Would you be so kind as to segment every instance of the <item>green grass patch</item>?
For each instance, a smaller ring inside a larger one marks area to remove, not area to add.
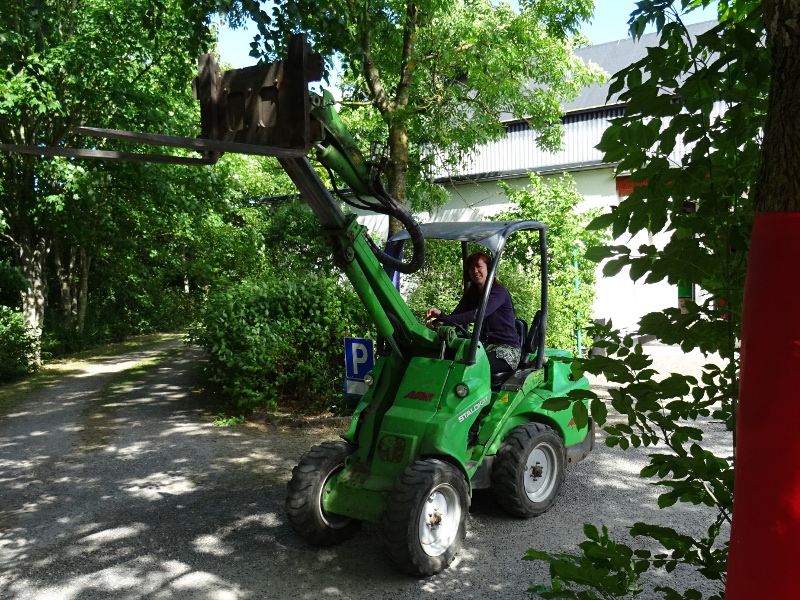
[[[244,416],[232,416],[228,417],[223,413],[219,413],[217,417],[213,423],[216,426],[234,426],[242,424],[246,420]]]

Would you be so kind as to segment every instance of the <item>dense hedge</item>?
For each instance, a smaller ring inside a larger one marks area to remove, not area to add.
[[[247,411],[262,407],[273,409],[284,407],[312,412],[328,409],[350,410],[343,398],[343,337],[372,335],[372,324],[351,286],[335,277],[311,271],[295,274],[290,271],[266,277],[261,281],[234,284],[211,295],[202,318],[202,327],[192,331],[191,340],[207,350],[211,357],[210,368],[212,379],[222,384],[240,409]]]

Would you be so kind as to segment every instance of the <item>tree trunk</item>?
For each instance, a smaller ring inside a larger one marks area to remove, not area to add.
[[[61,317],[63,327],[68,330],[71,330],[73,326],[73,312],[74,296],[73,292],[74,284],[74,278],[75,256],[74,249],[71,248],[68,256],[64,256],[60,242],[56,236],[53,242],[52,254],[55,271],[59,284],[59,310]]]
[[[755,200],[755,210],[765,212],[800,212],[800,180],[797,169],[800,164],[800,103],[798,95],[800,88],[800,0],[764,0],[764,7],[767,30],[767,40],[772,60],[769,102],[762,149],[762,160]]]
[[[17,264],[28,285],[27,290],[22,293],[22,309],[25,325],[33,330],[37,339],[35,363],[40,365],[41,359],[39,345],[44,317],[46,298],[45,262],[48,251],[48,247],[45,237],[38,232],[28,231],[17,237],[16,258]]]
[[[78,294],[77,326],[76,330],[79,335],[83,335],[88,301],[88,284],[91,261],[92,259],[85,249],[80,249],[80,288]]]
[[[742,332],[742,362],[737,423],[737,446],[734,493],[734,514],[731,537],[725,600],[750,600],[756,598],[795,598],[800,588],[800,550],[800,437],[795,430],[800,420],[800,316],[796,299],[800,297],[800,278],[795,276],[800,259],[800,84],[800,0],[764,0],[769,49],[772,57],[771,87],[762,154],[762,164],[754,202],[756,207],[745,289]]]
[[[392,125],[389,129],[389,138],[388,142],[389,158],[387,169],[388,190],[391,196],[401,204],[407,207],[408,203],[407,189],[408,177],[408,150],[409,146],[408,137],[408,130],[406,126]],[[402,224],[396,219],[392,218],[389,225],[389,236],[402,229]]]

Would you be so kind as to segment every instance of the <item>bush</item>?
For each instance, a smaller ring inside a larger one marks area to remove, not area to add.
[[[449,241],[431,239],[426,241],[426,254],[425,263],[419,271],[404,278],[404,290],[407,302],[412,312],[418,319],[423,320],[426,310],[431,307],[436,307],[448,313],[457,305],[463,291],[462,261],[460,244]]]
[[[597,245],[609,237],[605,230],[586,230],[586,225],[597,214],[597,210],[579,211],[580,206],[584,199],[578,192],[573,180],[566,175],[546,180],[532,173],[525,188],[514,188],[501,182],[501,187],[514,205],[512,209],[494,216],[494,220],[536,220],[548,224],[548,315],[546,345],[552,348],[567,349],[577,355],[577,330],[582,332],[584,350],[592,338],[587,335],[596,283],[595,264],[585,258],[585,249]],[[508,279],[507,285],[520,312],[530,319],[524,312],[538,309],[540,282],[538,259],[538,236],[532,232],[520,232],[511,237],[504,252],[504,262],[512,266],[501,269],[500,277]]]
[[[0,306],[0,381],[10,381],[18,378],[36,369],[36,338],[25,325],[23,319],[22,314],[4,306]]]
[[[280,406],[301,412],[316,412],[343,407],[343,337],[371,335],[371,322],[352,288],[335,277],[310,272],[294,275],[289,271],[254,282],[234,284],[211,295],[202,319],[202,327],[192,331],[189,338],[211,354],[210,368],[212,380],[221,383],[240,409],[251,411],[262,407],[274,410]]]

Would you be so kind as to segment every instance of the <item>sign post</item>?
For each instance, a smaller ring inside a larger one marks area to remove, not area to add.
[[[360,397],[366,393],[368,387],[364,380],[364,376],[374,368],[374,345],[372,339],[362,338],[344,338],[345,352],[346,373],[345,380],[345,395],[349,396]]]

